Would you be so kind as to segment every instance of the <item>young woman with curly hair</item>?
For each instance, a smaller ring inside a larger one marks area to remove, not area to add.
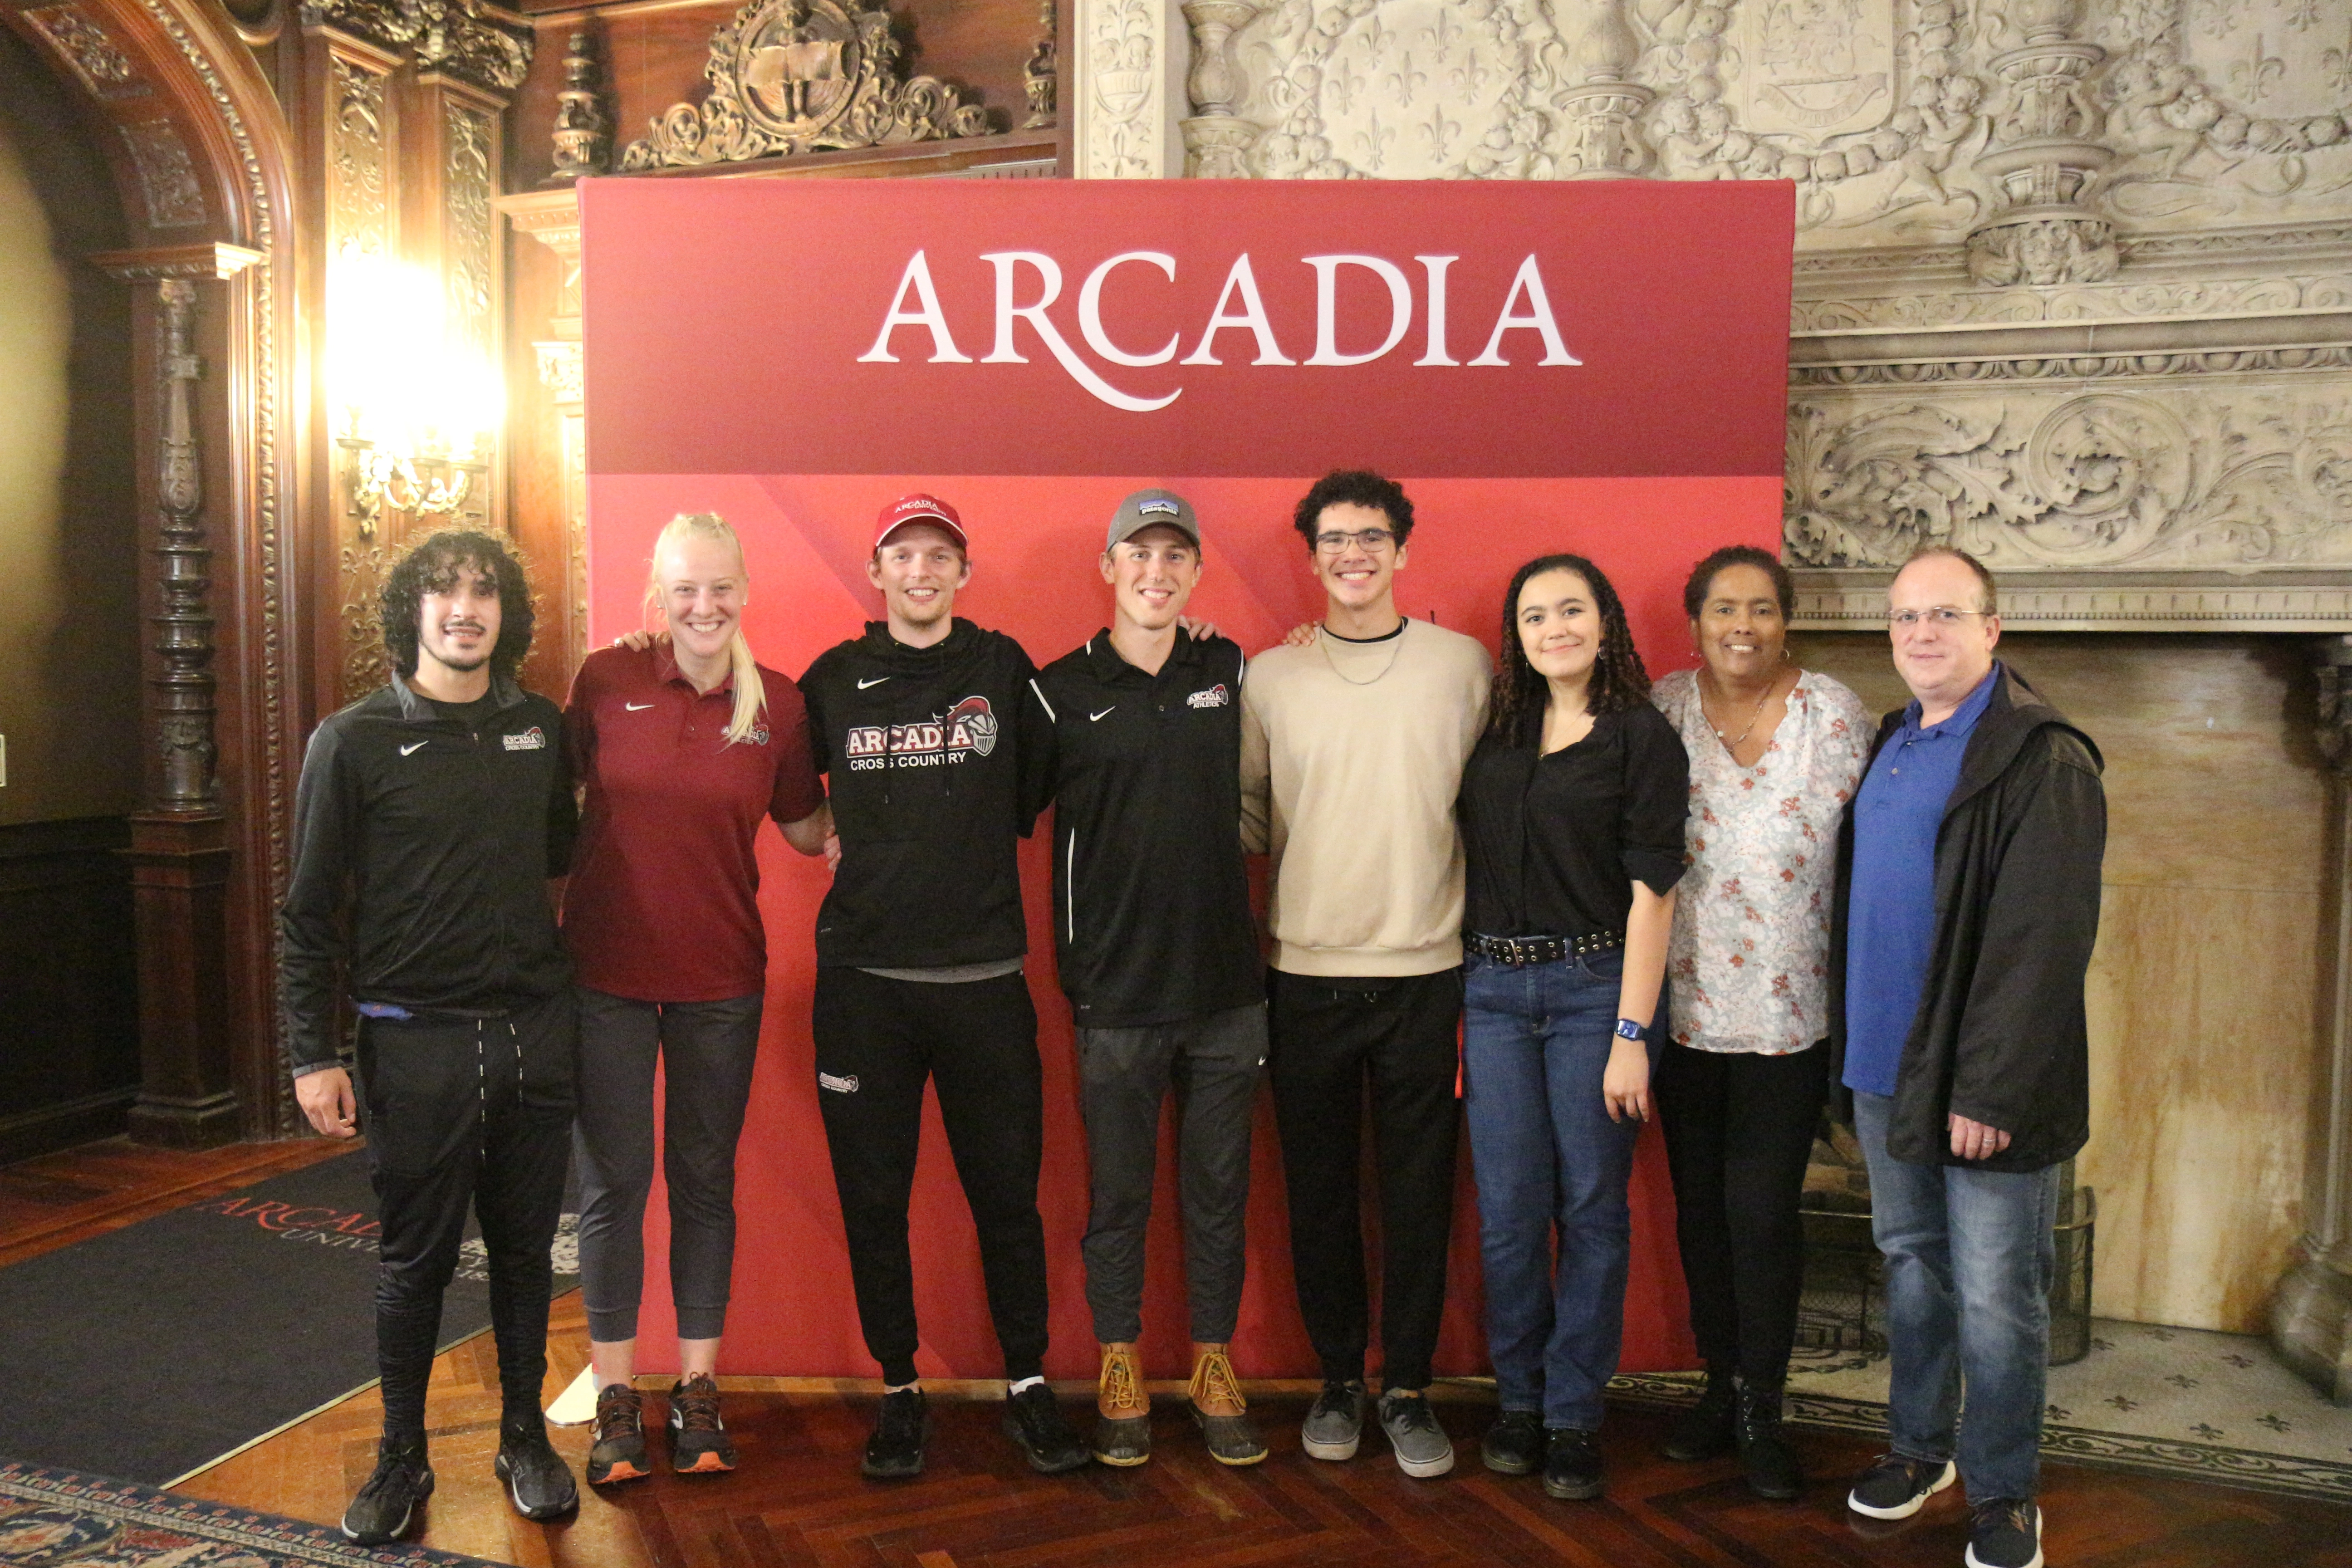
[[[1509,584],[1489,723],[1464,773],[1459,807],[1466,856],[1465,1095],[1480,1207],[1488,1338],[1502,1412],[1482,1444],[1486,1465],[1507,1475],[1542,1470],[1546,1492],[1566,1500],[1600,1495],[1602,1389],[1618,1366],[1630,1243],[1627,1190],[1636,1135],[1651,1113],[1651,1027],[1659,1005],[1676,882],[1682,875],[1687,764],[1682,741],[1648,700],[1649,682],[1616,593],[1598,566],[1580,556],[1556,553],[1526,563]]]

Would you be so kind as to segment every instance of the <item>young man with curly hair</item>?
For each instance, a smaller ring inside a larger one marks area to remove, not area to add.
[[[425,1401],[446,1289],[457,1264],[469,1206],[481,1221],[504,1406],[495,1469],[525,1518],[552,1519],[577,1505],[572,1475],[548,1442],[541,1410],[553,1236],[560,1217],[574,1105],[575,1016],[570,973],[547,884],[566,872],[577,818],[556,705],[517,684],[534,624],[523,568],[498,538],[453,530],[428,536],[394,567],[382,591],[382,622],[393,676],[385,687],[323,721],[311,738],[298,790],[291,880],[280,912],[282,990],[298,1102],[320,1133],[349,1139],[363,1121],[382,1232],[375,1316],[385,1422],[377,1463],[341,1521],[346,1537],[370,1546],[399,1537],[435,1484],[425,1443]],[[355,1086],[338,1052],[336,993],[339,969],[358,1021]]]
[[[1476,639],[1399,613],[1394,577],[1405,567],[1414,510],[1400,485],[1369,471],[1338,471],[1318,481],[1297,506],[1294,521],[1328,605],[1310,642],[1270,649],[1252,664],[1243,689],[1242,791],[1244,847],[1269,854],[1269,920],[1274,938],[1269,1068],[1285,1163],[1297,1292],[1326,1384],[1301,1429],[1310,1457],[1342,1461],[1356,1454],[1367,1398],[1362,1376],[1370,1331],[1358,1183],[1362,1099],[1369,1080],[1383,1236],[1381,1425],[1405,1473],[1427,1478],[1451,1470],[1454,1449],[1425,1400],[1444,1301],[1459,1110],[1454,1093],[1465,890],[1464,852],[1453,805],[1486,710],[1492,664]]]

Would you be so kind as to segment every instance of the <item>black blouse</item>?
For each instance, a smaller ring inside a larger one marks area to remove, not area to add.
[[[1685,821],[1688,798],[1688,762],[1681,739],[1666,719],[1646,702],[1632,710],[1596,716],[1590,734],[1569,747],[1539,757],[1535,744],[1513,745],[1490,734],[1481,739],[1465,768],[1457,806],[1466,853],[1466,930],[1491,936],[1554,935],[1572,938],[1622,931],[1632,908],[1633,879],[1662,894],[1673,888],[1685,869]]]

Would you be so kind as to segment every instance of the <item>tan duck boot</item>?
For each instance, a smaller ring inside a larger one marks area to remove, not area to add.
[[[1202,1429],[1210,1456],[1220,1464],[1243,1467],[1265,1460],[1268,1451],[1245,1413],[1246,1404],[1227,1355],[1226,1344],[1194,1342],[1194,1363],[1188,1393],[1193,1415]]]
[[[1105,1465],[1125,1468],[1143,1465],[1150,1457],[1150,1403],[1142,1384],[1137,1349],[1133,1342],[1104,1342],[1099,1345],[1101,1358],[1097,1398],[1098,1420],[1090,1444],[1095,1458]]]

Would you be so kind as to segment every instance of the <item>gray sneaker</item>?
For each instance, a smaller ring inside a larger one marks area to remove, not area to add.
[[[1365,1387],[1359,1379],[1343,1383],[1328,1381],[1302,1424],[1301,1447],[1309,1457],[1327,1461],[1344,1461],[1353,1458],[1358,1449],[1367,1396]]]
[[[1381,1395],[1379,1404],[1380,1421],[1391,1445],[1399,1467],[1408,1477],[1432,1478],[1449,1473],[1455,1460],[1450,1438],[1437,1421],[1425,1395],[1390,1390]]]

